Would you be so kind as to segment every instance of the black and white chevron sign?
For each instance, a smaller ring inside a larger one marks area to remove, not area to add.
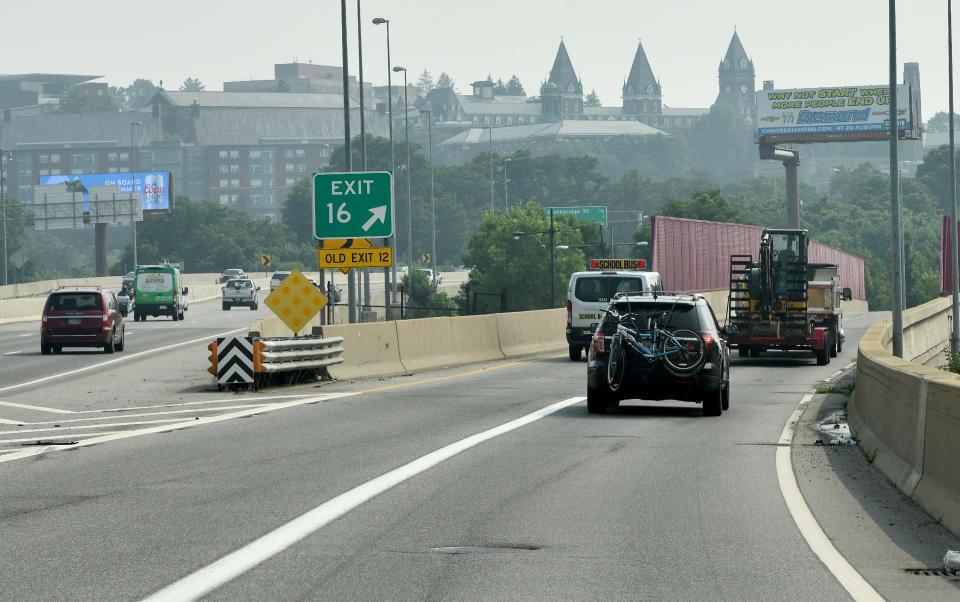
[[[253,341],[251,337],[234,336],[217,338],[217,384],[250,384],[254,382]]]

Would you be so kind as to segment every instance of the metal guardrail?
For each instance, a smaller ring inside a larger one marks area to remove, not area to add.
[[[343,363],[343,337],[328,337],[308,336],[291,338],[287,337],[255,339],[254,344],[254,368],[257,373],[272,373],[313,370]]]

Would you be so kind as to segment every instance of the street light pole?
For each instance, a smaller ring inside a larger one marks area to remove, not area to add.
[[[432,156],[433,147],[432,140],[432,114],[430,110],[421,110],[421,115],[426,115],[428,122],[428,137],[430,172],[430,188],[431,210],[432,235],[431,256],[432,281],[433,286],[437,286],[437,263],[436,240],[436,212],[434,186],[434,164]]]
[[[956,184],[956,157],[954,123],[953,49],[952,44],[952,0],[947,0],[948,18],[948,52],[949,124],[950,184],[952,215],[950,233],[951,237],[952,295],[952,313],[951,354],[960,353],[960,260],[960,250],[958,244],[958,206]]]
[[[352,156],[351,141],[348,63],[347,10],[346,0],[341,0],[341,26],[342,48],[342,77],[343,93],[345,170],[352,173]],[[355,273],[352,269],[348,275],[348,321],[354,324],[357,320],[356,298],[357,294]]]
[[[555,303],[555,235],[556,231],[554,225],[554,209],[550,208],[550,226],[549,230],[550,250],[550,287],[551,295],[548,308],[552,308]]]
[[[897,69],[896,44],[896,0],[889,0],[888,5],[889,33],[889,63],[890,127],[889,132],[891,219],[891,226],[893,245],[892,278],[892,339],[893,355],[903,358],[902,298],[901,273],[902,235],[902,223],[900,217],[898,142]]]
[[[504,189],[505,207],[505,211],[509,211],[508,190],[508,181],[509,183],[508,174],[508,165],[511,160],[509,157],[504,160]]]
[[[6,203],[5,194],[5,173],[3,162],[6,153],[0,147],[0,206],[2,206],[2,223],[3,245],[3,285],[9,284],[8,275],[8,254],[7,231]]]
[[[397,72],[403,71],[404,76],[404,113],[406,165],[407,201],[408,235],[407,244],[408,250],[408,273],[413,270],[412,204],[411,181],[411,174],[412,168],[410,158],[409,117],[408,90],[407,70],[405,67],[397,66],[392,69]]]
[[[136,128],[142,128],[142,121],[131,122],[131,159],[132,171],[131,196],[135,196],[138,165],[135,132]],[[133,258],[133,266],[135,271],[138,265],[137,234],[137,228],[136,213],[131,218],[132,232]]]
[[[372,20],[375,25],[386,24],[386,30],[387,56],[388,68],[387,72],[388,78],[387,111],[388,115],[388,131],[390,150],[390,174],[395,176],[395,151],[393,137],[392,107],[393,103],[392,92],[392,69],[390,39],[390,20],[379,17]],[[387,320],[392,319],[393,305],[396,301],[397,293],[397,273],[396,260],[394,260],[393,265],[385,270],[385,276],[389,271],[389,295],[390,301],[387,305]],[[386,244],[393,247],[396,254],[396,233],[392,239],[385,239]]]

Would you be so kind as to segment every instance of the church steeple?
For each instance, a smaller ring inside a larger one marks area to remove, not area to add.
[[[541,88],[542,113],[545,119],[561,119],[568,115],[581,115],[583,111],[583,88],[582,83],[577,76],[566,48],[565,43],[561,40],[548,80]]]
[[[727,106],[734,109],[748,120],[752,119],[755,112],[755,75],[753,62],[747,54],[736,30],[735,29],[725,55],[718,68],[719,92],[715,104]]]
[[[642,114],[660,114],[662,96],[661,87],[653,72],[641,42],[639,42],[629,74],[623,88],[623,109],[625,113],[637,115]]]

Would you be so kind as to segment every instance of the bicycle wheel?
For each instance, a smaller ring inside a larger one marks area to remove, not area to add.
[[[701,368],[706,359],[705,346],[700,336],[695,332],[688,330],[677,330],[671,333],[666,333],[660,340],[660,351],[663,355],[664,364],[667,370],[676,376],[690,376]]]
[[[625,349],[620,335],[616,334],[612,337],[607,368],[607,382],[610,389],[615,392],[621,388],[625,371]]]

